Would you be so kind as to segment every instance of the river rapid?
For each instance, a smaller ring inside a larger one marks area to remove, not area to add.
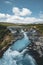
[[[2,58],[0,58],[0,65],[37,65],[35,59],[31,55],[27,53],[28,49],[25,48],[30,44],[30,41],[27,36],[26,33],[22,30],[23,33],[24,34],[24,38],[21,39],[16,41],[16,42],[14,42],[14,44],[11,45],[11,47],[10,47],[6,50],[6,52],[4,53]],[[21,51],[22,50],[22,51]],[[21,52],[20,51],[21,51]]]

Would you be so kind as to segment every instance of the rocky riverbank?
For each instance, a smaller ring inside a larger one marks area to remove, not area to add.
[[[36,60],[37,64],[38,65],[43,65],[43,55],[41,58],[38,52],[31,49],[31,50],[28,51],[28,54],[29,52],[31,56]]]
[[[14,38],[12,41],[5,46],[0,50],[0,57],[2,57],[5,51],[13,44],[15,43],[13,42],[17,42],[16,41],[23,38],[24,37],[23,34],[19,36]]]
[[[34,42],[31,40],[31,44],[27,47],[29,51],[27,52],[31,53],[29,54],[33,56],[36,61],[38,65],[43,65],[43,41],[42,37],[40,38],[39,36],[39,40]]]
[[[32,55],[36,61],[38,65],[43,65],[43,36],[40,32],[40,31],[35,28],[31,28],[33,29],[30,29],[27,33],[28,38],[31,40],[31,44],[27,47],[28,49],[28,54],[29,52],[31,56]]]

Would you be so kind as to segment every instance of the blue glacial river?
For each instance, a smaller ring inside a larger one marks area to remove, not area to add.
[[[30,56],[28,53],[25,52],[27,51],[26,47],[30,44],[30,40],[28,38],[25,32],[22,33],[24,34],[24,38],[21,39],[16,41],[11,47],[8,48],[8,50],[5,52],[2,58],[0,58],[0,65],[36,65],[36,62],[32,56]],[[22,51],[21,50],[22,50]],[[21,51],[21,52],[20,52]]]

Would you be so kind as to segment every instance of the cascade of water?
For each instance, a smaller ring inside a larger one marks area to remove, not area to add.
[[[23,34],[24,34],[24,38],[14,43],[16,45],[11,46],[14,47],[14,50],[11,49],[11,47],[9,48],[8,49],[4,54],[2,58],[0,60],[0,65],[36,65],[36,63],[34,59],[29,55],[26,53],[27,49],[25,49],[21,52],[17,51],[19,49],[19,50],[27,46],[28,44],[28,38],[25,32],[22,30]],[[15,50],[16,48],[17,50]]]
[[[36,65],[35,62],[35,60],[29,55],[24,53],[26,52],[27,49],[24,49],[21,53],[17,51],[13,51],[9,48],[4,54],[3,58],[1,59],[0,60],[0,65]],[[25,54],[25,57],[24,55]]]
[[[19,40],[12,45],[11,49],[14,50],[20,51],[24,49],[24,48],[30,44],[30,40],[28,38],[26,34],[26,31],[25,33],[22,29],[21,31],[24,35],[24,38],[20,39],[22,40]]]
[[[28,39],[27,34],[26,36],[26,31],[25,33],[23,29],[21,29],[21,31],[24,35],[24,38]]]

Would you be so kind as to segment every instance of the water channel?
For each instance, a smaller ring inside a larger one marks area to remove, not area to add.
[[[27,53],[27,51],[28,49],[25,48],[30,44],[30,40],[28,38],[25,32],[22,30],[23,34],[24,34],[24,38],[21,39],[16,41],[16,42],[14,42],[14,44],[11,45],[11,47],[8,48],[4,54],[2,58],[0,58],[0,65],[36,65],[36,62],[35,59],[30,54]],[[22,50],[22,51],[21,50]],[[20,51],[21,51],[21,52]]]

